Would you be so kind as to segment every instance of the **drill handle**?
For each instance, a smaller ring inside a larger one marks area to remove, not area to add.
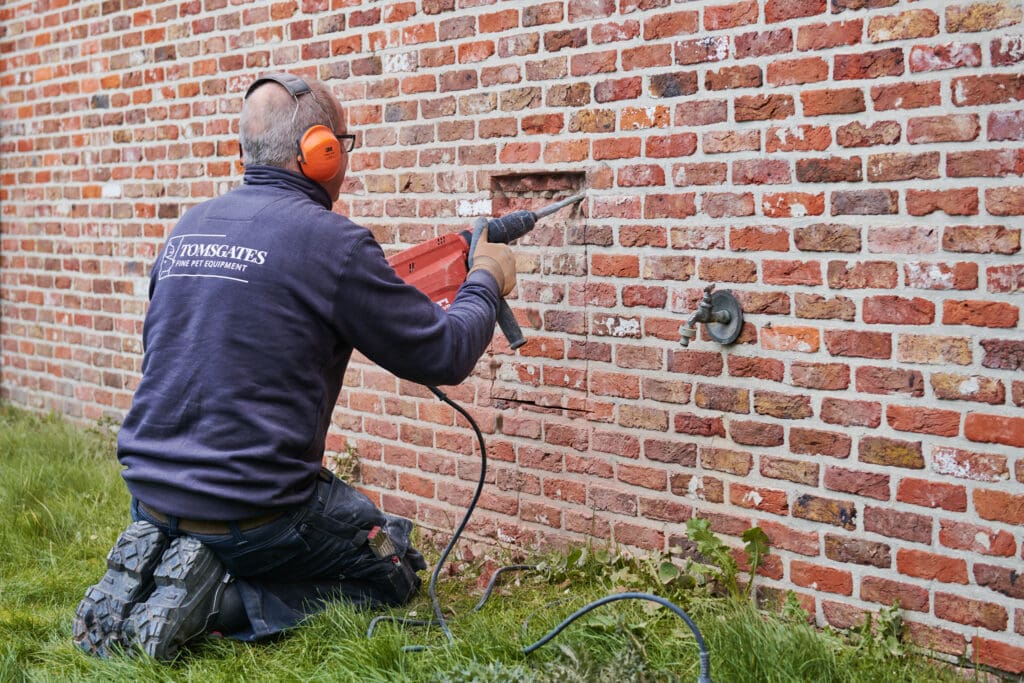
[[[531,231],[536,224],[537,216],[532,211],[518,210],[497,218],[491,219],[488,223],[488,241],[494,243],[501,243],[508,244]]]
[[[511,309],[503,297],[498,302],[497,315],[497,321],[512,350],[516,349],[525,344],[526,340],[518,323]],[[497,220],[502,220],[514,214],[510,214],[500,219],[488,222],[486,218],[479,218],[474,222],[472,238],[470,242],[469,260],[468,267],[472,268],[472,259],[475,248],[485,228],[488,232],[488,242],[499,242],[493,238],[492,227]],[[528,212],[515,212],[519,213],[530,213]]]

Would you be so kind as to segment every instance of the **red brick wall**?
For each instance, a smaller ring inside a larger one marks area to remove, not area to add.
[[[1024,339],[1020,318],[1024,272],[1020,249],[1024,209],[1024,9],[1020,0],[764,0],[716,1],[620,0],[350,2],[331,0],[242,4],[225,0],[12,1],[1,7],[2,397],[83,420],[123,415],[138,381],[147,271],[170,227],[187,207],[239,182],[235,121],[244,88],[256,74],[274,67],[321,77],[344,99],[359,142],[340,209],[373,229],[388,251],[470,224],[474,216],[548,201],[547,181],[589,188],[585,213],[547,219],[520,247],[516,309],[531,342],[514,354],[498,339],[472,379],[450,392],[481,420],[494,462],[473,533],[526,544],[595,537],[655,551],[677,544],[690,514],[708,516],[718,532],[733,537],[758,523],[774,544],[761,586],[798,591],[822,623],[845,626],[899,597],[916,641],[1013,671],[1024,671],[1024,585],[1019,577],[1024,543]],[[357,446],[366,487],[385,508],[449,530],[472,492],[479,465],[471,432],[427,392],[358,361],[346,379],[331,447]],[[748,319],[739,344],[723,349],[703,335],[683,349],[677,330],[710,282],[737,293]]]

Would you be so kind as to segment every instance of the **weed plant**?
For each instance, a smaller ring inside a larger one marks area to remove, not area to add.
[[[964,678],[893,643],[894,633],[869,627],[855,637],[812,628],[793,600],[778,616],[754,608],[719,540],[697,521],[687,529],[702,555],[715,561],[698,570],[692,561],[684,571],[669,556],[636,558],[607,548],[582,548],[537,559],[537,570],[507,573],[490,599],[478,610],[483,562],[453,561],[438,583],[438,594],[455,639],[450,646],[439,629],[384,622],[367,638],[372,613],[337,604],[272,643],[244,644],[226,640],[205,640],[169,665],[137,655],[98,660],[79,652],[71,642],[71,618],[86,588],[102,576],[107,551],[127,522],[128,498],[115,457],[110,424],[82,431],[55,417],[39,417],[0,405],[0,681],[350,681],[362,683],[408,681],[441,683],[695,681],[698,673],[697,649],[691,632],[680,618],[653,602],[624,600],[598,608],[566,628],[554,641],[527,657],[521,652],[581,606],[610,593],[628,590],[659,594],[685,609],[700,627],[711,652],[711,675],[716,682],[747,681],[909,682],[960,681]],[[434,612],[424,589],[417,600],[392,615],[431,618]],[[755,565],[767,550],[762,538],[754,532],[746,540],[747,565]],[[882,620],[890,627],[896,620],[891,614]]]

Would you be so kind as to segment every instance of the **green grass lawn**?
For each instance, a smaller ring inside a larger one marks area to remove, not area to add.
[[[105,681],[435,681],[440,682],[555,681],[562,683],[601,681],[697,681],[698,651],[687,625],[668,609],[647,601],[623,600],[602,607],[577,620],[548,645],[527,656],[521,652],[575,610],[609,593],[631,590],[658,593],[686,610],[702,631],[711,654],[711,675],[716,682],[829,681],[964,681],[964,676],[940,666],[881,634],[856,637],[811,628],[798,615],[772,615],[752,609],[747,602],[714,597],[681,581],[662,584],[654,564],[604,550],[535,559],[545,570],[507,574],[491,599],[478,611],[480,562],[459,562],[457,572],[443,574],[437,590],[455,640],[450,646],[440,629],[382,623],[369,640],[366,631],[373,615],[338,604],[275,642],[256,645],[209,639],[166,666],[138,656],[101,660],[82,655],[71,643],[71,618],[84,590],[103,575],[106,552],[127,523],[127,494],[120,477],[109,429],[78,429],[56,418],[40,418],[0,405],[0,681],[100,680]],[[428,618],[433,615],[425,586],[415,603],[392,614]],[[402,650],[409,645],[429,646],[417,653]],[[504,564],[503,551],[496,549],[493,559]]]

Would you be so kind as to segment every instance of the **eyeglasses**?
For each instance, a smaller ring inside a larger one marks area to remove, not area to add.
[[[343,134],[335,133],[335,137],[340,141],[342,141],[343,146],[346,152],[350,152],[354,149],[355,143],[355,134]]]

